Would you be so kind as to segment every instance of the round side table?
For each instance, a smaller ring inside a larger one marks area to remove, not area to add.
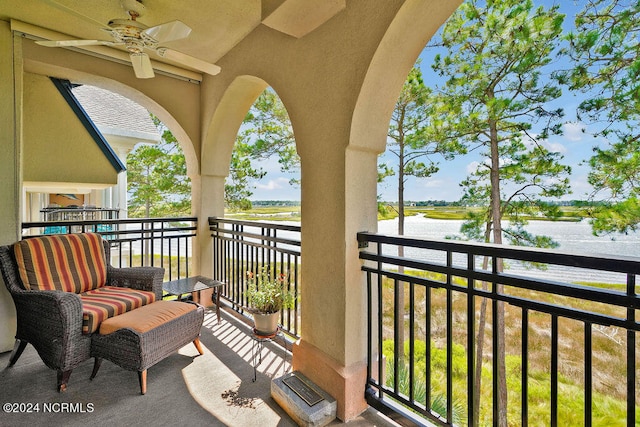
[[[257,367],[262,363],[262,350],[265,342],[272,341],[278,337],[281,337],[284,343],[285,349],[284,362],[286,365],[287,359],[287,351],[286,340],[280,326],[278,326],[277,330],[269,335],[258,331],[254,328],[252,332],[253,345],[252,346],[252,362],[254,373],[252,382],[255,382],[257,378]],[[286,371],[286,366],[284,368]]]

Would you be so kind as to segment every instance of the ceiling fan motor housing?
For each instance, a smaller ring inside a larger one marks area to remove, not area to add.
[[[108,23],[109,27],[108,31],[114,39],[116,43],[124,43],[128,51],[135,53],[140,53],[145,48],[155,48],[157,44],[156,41],[148,37],[144,37],[143,31],[148,27],[140,22],[133,20],[119,19],[115,19]]]
[[[124,10],[134,19],[138,17],[143,16],[146,12],[146,8],[142,2],[138,0],[121,0],[121,5]]]

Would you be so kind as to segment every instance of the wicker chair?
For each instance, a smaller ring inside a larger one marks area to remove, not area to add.
[[[17,315],[17,328],[15,345],[9,361],[9,366],[13,366],[19,358],[28,343],[32,344],[47,367],[57,371],[57,383],[58,391],[64,391],[73,369],[84,361],[90,358],[91,340],[92,334],[82,334],[83,315],[81,299],[77,294],[54,290],[49,291],[25,290],[20,279],[12,245],[0,246],[0,270],[5,283],[14,301]],[[153,267],[115,268],[108,264],[110,257],[110,246],[107,241],[103,241],[107,263],[107,285],[125,287],[154,292],[157,301],[162,299],[162,283],[165,269]]]

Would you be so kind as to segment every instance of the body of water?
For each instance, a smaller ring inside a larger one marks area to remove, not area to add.
[[[639,257],[640,262],[640,234],[634,233],[626,235],[594,236],[587,221],[573,222],[531,221],[526,230],[533,234],[550,236],[559,244],[558,251],[587,255],[605,255]],[[529,275],[547,279],[572,282],[581,281],[611,283],[624,283],[626,279],[623,275],[611,273],[551,266],[548,270],[543,271],[521,267],[512,263],[508,267],[511,273]],[[426,218],[421,215],[416,215],[405,218],[405,236],[429,239],[444,239],[449,236],[460,235],[461,220],[443,220]],[[397,235],[398,219],[378,221],[378,234]],[[425,256],[416,252],[415,257],[420,259]],[[412,257],[411,252],[406,252],[407,256]]]
[[[573,222],[531,221],[525,229],[535,235],[544,235],[549,236],[559,243],[558,251],[585,254],[604,254],[640,257],[640,235],[636,233],[627,235],[595,236],[591,233],[591,228],[587,221]],[[432,239],[441,239],[455,235],[461,236],[460,231],[462,220],[443,220],[426,218],[421,215],[416,215],[405,218],[405,236]],[[378,234],[397,235],[398,222],[397,218],[393,220],[378,221]]]

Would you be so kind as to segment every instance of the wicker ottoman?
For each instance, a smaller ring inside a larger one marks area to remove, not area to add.
[[[147,369],[190,342],[194,343],[199,353],[203,354],[199,339],[201,329],[204,317],[204,308],[196,303],[170,301],[158,301],[103,321],[98,332],[93,335],[91,345],[91,357],[95,357],[94,369],[91,375],[91,379],[95,378],[101,363],[102,359],[106,359],[127,370],[138,371],[141,393],[146,394],[146,379]]]

